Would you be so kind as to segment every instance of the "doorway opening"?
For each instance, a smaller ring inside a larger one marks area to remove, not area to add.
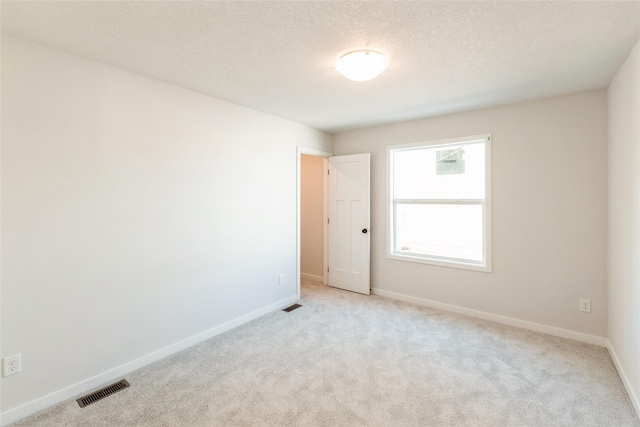
[[[318,283],[327,284],[328,247],[327,242],[327,172],[328,168],[326,158],[331,156],[331,153],[298,147],[297,160],[297,295],[300,299],[300,280],[308,280]]]

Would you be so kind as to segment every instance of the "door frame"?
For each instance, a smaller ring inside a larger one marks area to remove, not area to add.
[[[333,153],[313,149],[297,146],[296,163],[296,221],[296,283],[296,289],[298,300],[301,296],[300,282],[301,278],[301,166],[302,154],[324,158],[324,165],[327,166],[327,158],[333,156]],[[323,221],[323,285],[328,283],[327,269],[328,261],[328,230],[326,221]],[[327,195],[327,174],[323,174],[323,214],[324,218],[328,218]]]

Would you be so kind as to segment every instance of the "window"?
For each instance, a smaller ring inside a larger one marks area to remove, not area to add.
[[[388,258],[416,262],[491,272],[491,242],[490,157],[491,134],[468,137],[392,146],[388,147],[389,221]]]

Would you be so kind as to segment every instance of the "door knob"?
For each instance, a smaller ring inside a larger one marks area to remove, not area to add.
[[[365,227],[362,231],[362,233],[366,234],[368,231]]]

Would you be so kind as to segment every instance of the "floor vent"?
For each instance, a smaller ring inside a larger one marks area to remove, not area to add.
[[[290,312],[298,308],[302,307],[302,305],[298,304],[293,304],[295,305],[291,305],[291,306],[284,309],[282,311],[286,312]]]
[[[125,379],[105,387],[81,398],[77,399],[78,404],[82,408],[98,401],[109,396],[130,386],[130,384]]]

